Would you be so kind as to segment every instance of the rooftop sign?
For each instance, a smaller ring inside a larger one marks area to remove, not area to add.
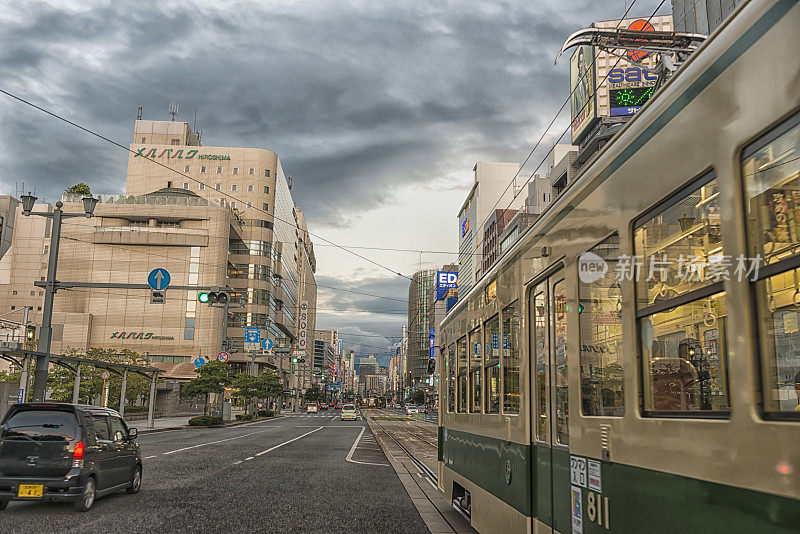
[[[198,159],[227,160],[231,160],[230,156],[222,154],[202,154],[198,155],[198,149],[186,150],[184,155],[184,149],[167,148],[163,148],[159,154],[157,148],[142,147],[134,153],[134,158],[139,156],[156,158],[157,157],[161,157],[185,159],[193,159],[196,155]]]

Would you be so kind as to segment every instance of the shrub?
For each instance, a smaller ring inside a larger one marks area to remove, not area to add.
[[[249,421],[253,419],[253,415],[251,414],[236,414],[234,418],[238,421]]]
[[[192,418],[187,422],[191,426],[207,426],[220,425],[223,421],[221,417],[217,416],[207,416],[197,416]]]
[[[147,413],[148,411],[148,406],[126,406],[125,409],[125,413]]]
[[[267,409],[262,409],[264,410],[259,410],[257,414],[260,417],[272,417],[275,415],[274,411]]]

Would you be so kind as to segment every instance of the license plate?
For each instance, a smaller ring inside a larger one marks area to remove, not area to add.
[[[43,496],[43,485],[21,484],[18,488],[18,497],[27,497],[34,498]]]

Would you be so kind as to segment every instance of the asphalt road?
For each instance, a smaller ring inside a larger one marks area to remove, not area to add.
[[[402,485],[363,421],[342,422],[335,411],[314,415],[293,415],[269,421],[221,429],[181,430],[143,434],[139,437],[144,463],[142,490],[136,495],[118,493],[98,500],[91,511],[84,513],[74,511],[70,503],[30,503],[14,501],[0,515],[0,532],[40,533],[45,532],[221,532],[228,534],[243,532],[362,532],[423,533],[428,531]]]

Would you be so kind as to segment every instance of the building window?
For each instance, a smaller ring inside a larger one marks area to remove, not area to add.
[[[470,413],[482,413],[482,358],[481,335],[480,326],[469,333],[469,341],[470,363],[469,374],[470,396]]]
[[[194,340],[195,320],[196,319],[187,317],[185,319],[184,340]]]
[[[43,248],[43,252],[42,253],[43,255],[47,255],[49,252],[49,244],[45,244]]]
[[[486,413],[494,414],[499,413],[500,398],[500,318],[496,315],[484,324],[484,353],[485,357],[484,370],[484,381],[486,385],[485,405],[484,408]]]
[[[255,169],[254,168],[250,168],[249,171],[249,175],[253,176],[254,174]]]
[[[463,337],[457,341],[457,401],[457,413],[467,413],[467,399],[468,395],[467,380],[467,338]]]
[[[146,137],[142,137],[141,139],[141,143],[144,144],[146,143]]]
[[[264,194],[269,194],[269,188],[268,186],[264,186]]]
[[[215,186],[215,190],[217,191],[221,191],[221,185],[222,185],[221,183],[217,183]]]
[[[727,379],[726,314],[726,296],[721,275],[728,257],[724,256],[718,183],[711,172],[662,203],[654,210],[635,223],[634,246],[635,254],[650,271],[639,277],[636,286],[636,310],[643,367],[644,411],[656,414],[728,414],[730,409]]]
[[[205,185],[204,183],[200,183],[199,186],[199,190],[205,190]]]
[[[503,357],[503,413],[510,414],[519,414],[519,371],[520,367],[519,348],[519,313],[516,302],[503,308],[503,337],[500,343],[500,352]]]
[[[186,167],[185,165],[184,172],[188,173],[189,171],[190,173],[190,167],[188,164]]]
[[[12,290],[12,295],[17,295],[18,292],[15,290],[13,292]]]
[[[251,183],[249,186],[248,184],[248,192],[252,192],[254,191],[254,187]]]
[[[266,212],[268,212],[268,205],[267,203],[263,203],[262,206],[262,210]]]
[[[216,170],[217,175],[218,174],[222,174],[222,167],[220,166],[218,166]]]
[[[178,138],[172,138],[171,141],[171,145],[180,145],[180,139]]]
[[[167,188],[172,188],[173,186],[173,182],[171,181],[167,181]]]
[[[17,307],[12,305],[10,308],[11,310],[15,310],[16,308]]]
[[[37,306],[37,311],[41,311],[42,310],[42,306]]]
[[[239,173],[239,169],[235,167],[233,169],[233,175],[238,175]]]
[[[584,278],[591,280],[588,276],[590,272],[579,272],[579,303],[578,312],[580,343],[580,372],[582,411],[585,416],[624,416],[624,374],[622,352],[622,296],[620,284],[616,281],[617,265],[619,253],[619,236],[615,233],[588,251],[602,258],[608,267],[604,276],[589,283],[582,282]],[[579,269],[586,264],[579,263]]]
[[[183,188],[185,189],[189,189],[189,184],[188,182],[184,182],[183,184]]]
[[[231,186],[231,190],[232,192],[236,192],[238,188],[238,185],[236,184],[232,184]]]
[[[270,177],[270,171],[269,169],[265,169],[265,177]]]
[[[237,202],[233,201],[231,202],[230,203],[230,207],[235,209],[236,207],[236,203]]]
[[[202,173],[206,173],[207,169],[206,170],[206,166],[201,166],[201,168],[200,172]]]
[[[248,208],[252,208],[252,202],[248,202],[247,205]]]

